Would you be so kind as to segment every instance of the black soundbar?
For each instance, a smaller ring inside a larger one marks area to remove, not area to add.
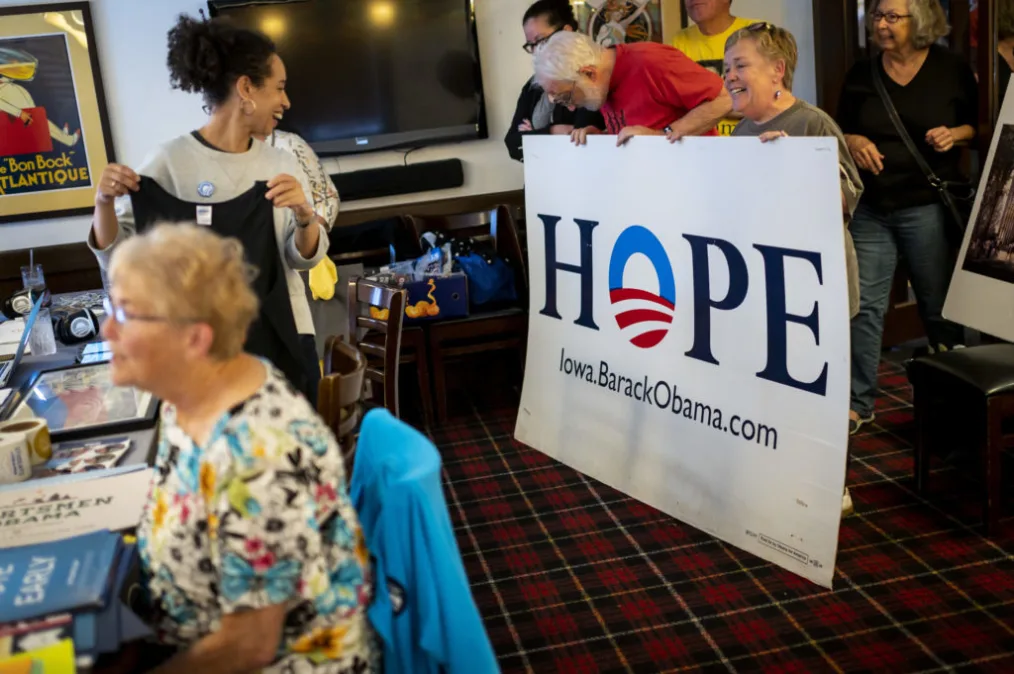
[[[343,201],[349,201],[459,187],[464,184],[463,165],[459,158],[428,162],[339,173],[330,175]]]

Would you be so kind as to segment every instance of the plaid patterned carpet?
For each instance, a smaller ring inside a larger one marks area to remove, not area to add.
[[[975,487],[957,468],[939,466],[933,473],[929,502],[915,495],[911,474],[914,430],[908,383],[900,367],[884,362],[877,422],[855,439],[849,480],[857,514],[842,523],[835,592],[827,591],[704,534],[513,441],[515,409],[508,401],[484,401],[477,387],[451,398],[456,420],[431,432],[444,456],[448,502],[473,591],[504,672],[562,673],[715,671],[772,672],[1014,672],[1014,519],[1005,519],[1001,535],[989,541],[978,532]]]

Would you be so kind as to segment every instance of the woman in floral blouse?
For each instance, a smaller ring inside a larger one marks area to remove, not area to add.
[[[113,382],[147,390],[164,400],[155,475],[137,537],[158,640],[179,647],[179,652],[156,672],[346,672],[360,674],[377,670],[374,636],[366,618],[368,558],[357,517],[349,501],[343,465],[335,439],[310,406],[270,364],[241,352],[257,308],[240,244],[192,225],[161,226],[121,244],[110,266],[111,298],[103,331],[111,346]]]

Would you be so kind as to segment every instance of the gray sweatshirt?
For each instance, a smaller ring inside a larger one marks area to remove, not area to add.
[[[153,179],[170,194],[183,201],[212,204],[232,199],[252,188],[254,182],[270,180],[280,174],[288,174],[299,181],[308,200],[312,199],[312,192],[303,171],[294,155],[254,140],[249,151],[242,153],[229,153],[212,149],[188,134],[174,139],[162,145],[141,164],[136,173]],[[303,280],[297,272],[311,269],[326,256],[329,246],[328,234],[320,225],[318,248],[309,260],[301,255],[295,244],[296,220],[291,210],[287,208],[273,211],[277,244],[285,273],[297,331],[301,334],[315,334]],[[115,240],[103,250],[97,247],[93,230],[89,234],[87,244],[95,254],[102,269],[106,269],[113,251],[118,244],[136,232],[130,198],[129,194],[116,200],[115,206],[119,227]]]

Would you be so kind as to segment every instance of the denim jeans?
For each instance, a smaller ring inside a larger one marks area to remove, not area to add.
[[[899,254],[905,261],[918,304],[918,310],[931,345],[945,345],[949,347],[963,342],[963,327],[942,318],[942,310],[953,269],[954,260],[946,237],[947,214],[942,206],[936,204],[897,210],[887,214],[878,213],[860,205],[855,212],[850,228],[858,258],[860,290],[860,311],[851,321],[851,409],[864,418],[873,412],[877,388],[877,378],[885,316]]]

